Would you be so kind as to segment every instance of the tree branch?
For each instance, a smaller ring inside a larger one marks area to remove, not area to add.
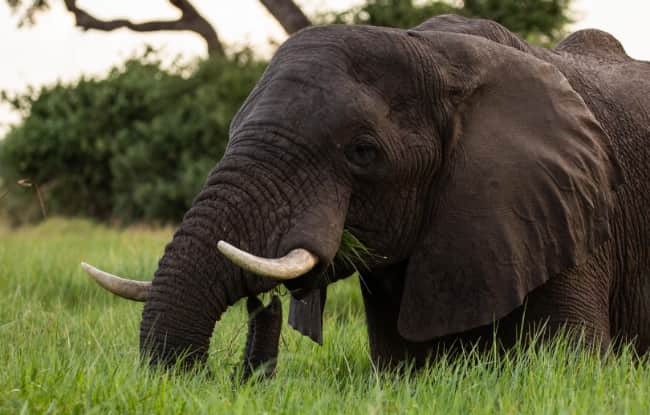
[[[293,0],[260,0],[261,2],[266,8],[282,26],[288,34],[292,34],[303,28],[311,25],[310,21],[298,6],[294,2]]]
[[[135,23],[125,19],[103,20],[97,18],[91,15],[77,6],[77,0],[65,0],[66,7],[75,17],[75,25],[85,30],[95,29],[93,30],[111,31],[121,28],[125,28],[139,32],[166,31],[191,31],[196,33],[204,39],[207,45],[209,55],[215,55],[224,56],[224,50],[215,30],[212,26],[194,7],[189,0],[168,0],[171,4],[181,11],[181,16],[178,20],[156,21],[152,21],[140,23]]]

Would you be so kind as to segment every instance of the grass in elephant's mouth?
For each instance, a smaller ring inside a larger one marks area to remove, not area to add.
[[[375,253],[356,237],[350,228],[345,228],[343,232],[340,245],[333,262],[331,266],[332,270],[332,274],[336,275],[336,263],[340,263],[345,269],[353,270],[363,284],[366,285],[363,276],[363,272],[369,269],[367,261],[370,257],[377,257],[379,256]]]
[[[12,231],[0,226],[0,414],[35,413],[107,413],[232,414],[267,413],[354,414],[383,413],[506,414],[650,414],[650,363],[647,358],[637,359],[629,349],[604,360],[575,350],[560,341],[535,350],[517,350],[504,356],[469,353],[457,359],[440,359],[419,372],[403,376],[375,370],[370,362],[364,311],[358,283],[354,277],[329,287],[324,319],[324,346],[319,346],[284,325],[277,373],[274,379],[235,386],[229,377],[240,364],[246,336],[245,323],[247,314],[244,301],[230,308],[217,324],[206,371],[190,374],[155,371],[139,364],[138,333],[142,305],[111,296],[84,277],[78,264],[83,259],[123,275],[147,277],[153,275],[158,259],[174,230],[130,229],[118,231],[83,221],[51,220],[40,226]],[[282,298],[285,311],[290,299]]]
[[[356,237],[351,229],[345,228],[343,232],[340,245],[335,257],[335,262],[337,261],[341,263],[345,266],[355,270],[357,272],[368,268],[367,262],[367,258],[374,255],[372,251]]]

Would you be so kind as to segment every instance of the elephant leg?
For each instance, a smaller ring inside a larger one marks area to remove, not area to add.
[[[282,319],[282,306],[279,297],[274,295],[269,305],[265,307],[262,302],[255,297],[249,297],[247,301],[247,308],[249,316],[248,333],[243,362],[243,368],[240,379],[243,382],[247,380],[259,370],[263,377],[271,377],[274,373],[276,367],[278,355],[279,339],[281,331]]]
[[[363,272],[360,282],[365,307],[369,342],[372,361],[378,368],[398,368],[408,362],[413,361],[417,367],[425,363],[429,348],[424,344],[409,342],[402,338],[398,332],[397,325],[399,310],[403,289],[405,264],[397,264],[384,269],[371,272]]]
[[[603,353],[607,350],[611,342],[609,311],[610,270],[607,264],[611,263],[602,251],[585,263],[573,269],[555,276],[548,282],[529,294],[524,312],[526,325],[528,331],[544,326],[543,338],[553,338],[560,331],[567,330],[568,335],[582,341],[587,349],[599,351]]]

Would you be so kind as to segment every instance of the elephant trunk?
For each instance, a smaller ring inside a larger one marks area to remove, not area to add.
[[[190,363],[205,359],[214,325],[226,308],[242,298],[268,291],[277,285],[278,281],[255,275],[250,267],[241,268],[219,252],[217,245],[220,240],[229,241],[251,255],[274,259],[298,251],[300,259],[305,259],[304,251],[311,252],[311,265],[302,270],[307,273],[303,281],[318,282],[321,274],[329,265],[339,246],[348,204],[348,192],[335,188],[334,182],[318,177],[308,178],[307,182],[327,184],[317,191],[305,185],[305,177],[294,177],[277,184],[277,165],[250,159],[247,154],[235,154],[225,157],[211,175],[167,247],[147,293],[140,329],[141,351],[148,354],[153,362],[174,363],[182,356],[188,356],[183,360]],[[255,149],[259,153],[261,146],[258,142]],[[293,280],[298,287],[303,284],[297,280]]]
[[[243,208],[234,208],[225,200],[219,200],[217,193],[226,194],[225,186],[208,186],[202,191],[194,205],[187,213],[160,261],[146,299],[140,327],[140,342],[141,352],[148,355],[152,363],[174,364],[181,356],[185,364],[191,365],[206,358],[210,340],[215,324],[227,307],[248,296],[253,296],[271,289],[279,283],[258,277],[239,268],[219,253],[216,242],[225,237],[254,251],[266,253],[267,249],[257,237],[247,235],[252,223],[245,223],[241,214]],[[237,199],[239,195],[228,191],[228,199]]]

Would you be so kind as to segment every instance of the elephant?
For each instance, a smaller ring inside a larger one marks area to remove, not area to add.
[[[304,335],[322,343],[322,316],[328,284],[351,275],[351,270],[336,259],[344,229],[350,229],[372,251],[360,287],[365,308],[371,360],[384,368],[412,361],[421,366],[439,350],[460,341],[491,342],[495,336],[506,349],[522,334],[541,327],[550,338],[565,328],[579,330],[589,346],[603,352],[621,340],[631,343],[640,355],[650,348],[650,64],[630,58],[613,35],[593,29],[572,33],[552,50],[530,45],[496,22],[441,14],[409,30],[348,24],[313,27],[297,32],[278,48],[268,67],[232,121],[228,146],[166,247],[152,282],[132,281],[83,265],[101,285],[120,296],[145,302],[140,327],[140,351],[151,364],[173,365],[181,355],[188,366],[204,363],[216,322],[228,306],[284,285],[291,294],[290,324]],[[245,357],[254,366],[277,355],[280,313],[272,312],[250,331],[247,350],[259,349],[258,358]],[[253,299],[249,311],[263,306]]]

